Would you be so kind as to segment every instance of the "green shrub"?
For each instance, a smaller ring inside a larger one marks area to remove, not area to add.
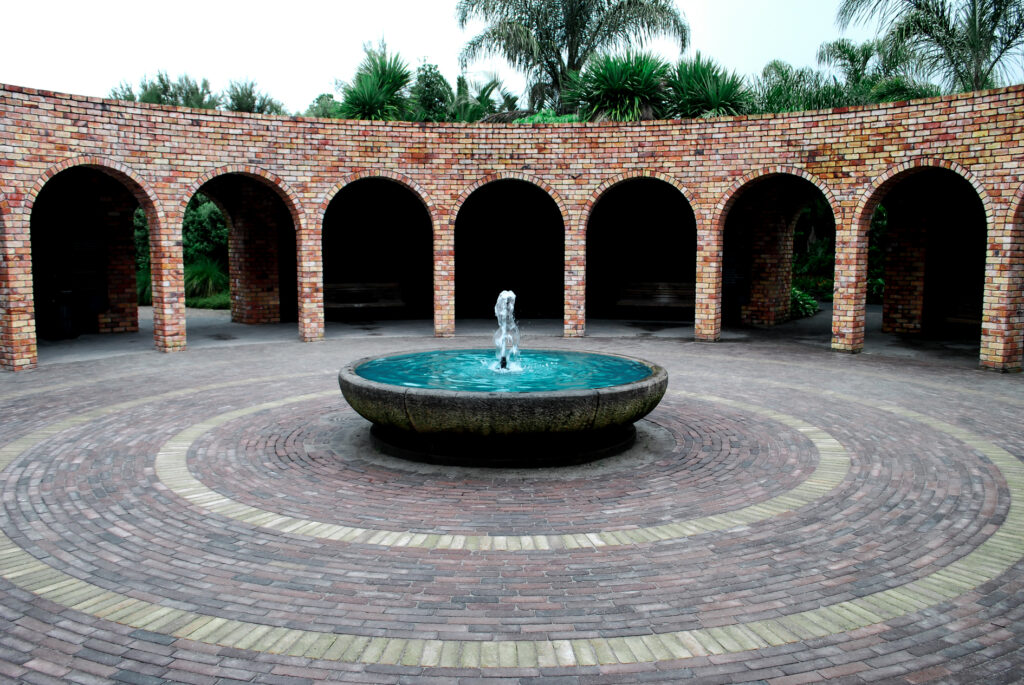
[[[223,267],[218,261],[205,257],[201,257],[186,265],[184,271],[184,284],[186,297],[208,297],[228,290],[229,282],[228,276]]]
[[[819,305],[817,300],[812,296],[795,287],[791,289],[791,298],[790,319],[806,318],[815,315],[819,310]]]
[[[186,306],[191,308],[208,309],[230,309],[230,294],[226,291],[211,295],[207,297],[186,297]]]
[[[553,110],[545,109],[532,115],[514,120],[513,123],[520,124],[545,123],[565,123],[580,122],[581,120],[578,114],[570,114],[558,115]]]
[[[599,55],[592,58],[581,72],[572,74],[569,85],[563,96],[566,104],[575,107],[588,121],[633,121],[659,118],[664,108],[665,97],[663,83],[670,67],[658,57],[648,53],[628,51],[621,55]]]
[[[834,281],[831,277],[808,275],[794,275],[792,283],[793,287],[810,295],[820,302],[824,301],[827,302],[833,301]]]
[[[138,305],[143,306],[148,306],[152,304],[152,281],[150,268],[148,266],[141,268],[136,272],[136,284]]]
[[[668,116],[682,118],[708,118],[722,116],[743,115],[753,108],[753,97],[743,77],[733,72],[729,72],[709,58],[705,57],[698,51],[693,58],[680,60],[666,75],[667,103],[666,112]]]

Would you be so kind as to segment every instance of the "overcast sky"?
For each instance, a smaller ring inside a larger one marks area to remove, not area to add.
[[[384,41],[414,68],[424,61],[436,64],[452,83],[459,73],[458,53],[467,40],[479,31],[481,24],[460,31],[455,20],[455,0],[277,0],[176,0],[167,3],[144,0],[39,0],[33,3],[4,0],[2,10],[3,36],[0,40],[0,83],[102,97],[123,80],[136,86],[141,78],[165,70],[173,79],[182,74],[209,79],[215,93],[225,89],[231,80],[256,80],[259,89],[282,101],[290,112],[303,111],[319,93],[334,91],[334,79],[349,80],[363,57],[363,44]],[[844,35],[859,42],[873,36],[872,27],[854,27],[841,34],[834,24],[838,0],[676,0],[691,28],[691,45],[687,53],[698,50],[741,74],[757,74],[771,59],[781,59],[797,66],[814,66],[818,45]],[[466,73],[473,81],[497,72],[511,91],[521,94],[524,79],[499,60],[471,64]],[[663,40],[648,46],[673,61],[679,57],[678,47]]]

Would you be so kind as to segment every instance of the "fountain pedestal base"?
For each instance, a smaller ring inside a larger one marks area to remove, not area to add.
[[[446,465],[503,468],[532,468],[565,466],[585,463],[618,454],[632,447],[636,440],[636,429],[632,424],[583,433],[562,434],[546,432],[509,435],[435,434],[404,431],[377,424],[370,429],[374,444],[384,454],[421,462]]]

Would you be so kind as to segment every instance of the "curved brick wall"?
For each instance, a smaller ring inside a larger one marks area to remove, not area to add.
[[[300,336],[313,341],[324,335],[320,229],[329,200],[346,184],[371,176],[387,177],[410,188],[426,204],[434,229],[434,323],[438,336],[454,332],[454,222],[459,208],[473,190],[495,179],[522,179],[543,188],[555,200],[565,223],[564,334],[582,335],[585,323],[585,239],[588,217],[604,189],[635,176],[653,176],[677,187],[693,208],[697,225],[696,337],[709,342],[720,334],[723,232],[727,215],[748,184],[775,173],[798,176],[817,186],[833,209],[837,231],[833,348],[856,352],[863,346],[868,221],[880,198],[900,174],[921,167],[940,167],[964,177],[978,194],[986,216],[988,234],[981,365],[1003,371],[1021,368],[1024,265],[1024,184],[1024,86],[899,104],[796,114],[634,124],[484,125],[357,122],[274,117],[148,106],[0,85],[0,221],[2,240],[0,364],[9,369],[31,368],[36,362],[29,220],[35,198],[50,177],[75,166],[93,166],[122,180],[147,212],[151,232],[156,346],[165,351],[185,346],[180,230],[184,208],[197,188],[228,173],[243,176],[275,189],[297,230],[297,281]]]

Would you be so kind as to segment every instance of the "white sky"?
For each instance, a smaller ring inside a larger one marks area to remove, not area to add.
[[[4,36],[0,40],[0,83],[102,97],[123,80],[136,87],[141,78],[165,70],[173,80],[182,74],[208,79],[214,92],[225,90],[231,80],[250,79],[293,112],[303,111],[319,93],[334,91],[334,79],[350,79],[363,56],[363,44],[383,40],[414,69],[423,61],[436,64],[452,84],[459,73],[458,54],[465,42],[479,31],[481,24],[460,31],[455,20],[455,0],[219,0],[159,2],[148,0],[38,0],[34,1],[0,0]],[[690,54],[696,49],[741,74],[757,74],[770,59],[782,59],[797,67],[816,66],[815,54],[820,43],[844,36],[860,42],[873,36],[871,27],[853,27],[841,35],[834,20],[839,0],[676,0],[691,28]],[[471,64],[466,74],[474,81],[496,72],[512,92],[522,93],[524,79],[499,60]],[[647,46],[674,62],[680,53],[668,40]]]

